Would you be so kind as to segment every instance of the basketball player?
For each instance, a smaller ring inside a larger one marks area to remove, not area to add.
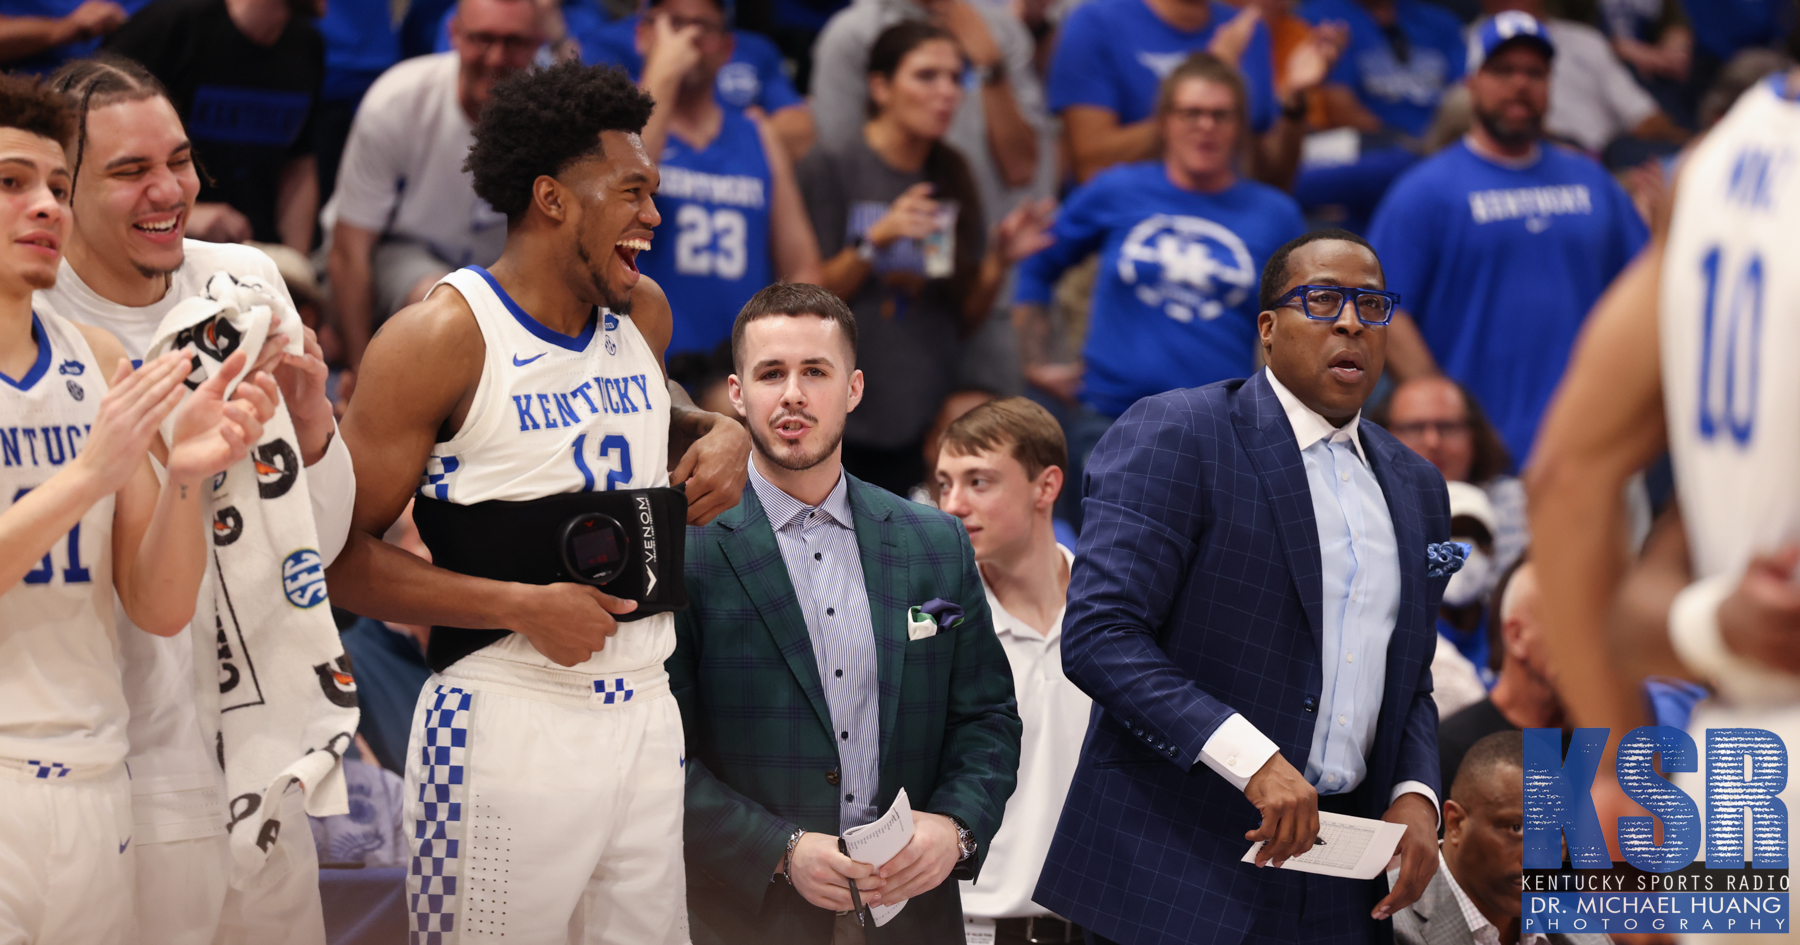
[[[70,62],[49,82],[78,108],[74,143],[73,228],[56,284],[37,293],[37,308],[114,333],[132,359],[142,358],[164,316],[178,303],[201,293],[207,280],[220,271],[258,278],[286,297],[286,287],[272,260],[254,247],[184,239],[200,180],[180,117],[157,79],[132,60],[105,56]],[[193,637],[186,631],[166,639],[122,632],[125,690],[131,710],[129,758],[138,860],[138,922],[143,941],[169,945],[208,945],[215,940],[307,945],[325,940],[315,854],[309,831],[285,830],[278,837],[282,850],[252,890],[231,887],[224,781],[214,747],[205,737],[197,713]],[[324,385],[326,369],[310,329],[304,356],[275,353],[258,360],[280,380],[308,476],[322,557],[333,561],[348,528],[355,487],[349,456],[336,432]],[[302,797],[296,790],[285,797],[288,823],[301,822]],[[222,555],[244,552],[244,548],[220,548]],[[212,637],[210,623],[196,631]]]
[[[635,257],[651,245],[657,172],[638,139],[653,103],[618,70],[567,63],[500,82],[480,117],[467,163],[476,192],[509,219],[506,248],[491,269],[465,268],[446,277],[426,300],[397,314],[372,341],[342,430],[357,464],[358,493],[353,534],[327,579],[342,606],[377,619],[435,625],[426,655],[434,670],[416,710],[406,781],[413,870],[408,886],[414,942],[551,941],[653,945],[688,941],[681,842],[684,749],[681,721],[662,666],[675,645],[671,614],[614,623],[637,607],[584,585],[503,583],[440,569],[379,540],[413,493],[457,505],[685,483],[690,522],[703,523],[738,502],[747,474],[749,437],[735,421],[696,409],[665,380],[662,359],[673,321],[660,289],[637,272]],[[671,474],[667,460],[691,440]]]
[[[1800,496],[1791,479],[1800,462],[1800,377],[1784,359],[1800,348],[1800,279],[1792,264],[1800,222],[1800,169],[1791,152],[1800,135],[1800,71],[1777,74],[1750,89],[1684,160],[1669,205],[1658,212],[1651,245],[1600,300],[1540,437],[1529,479],[1534,549],[1561,695],[1576,725],[1613,727],[1617,737],[1642,720],[1636,693],[1610,670],[1605,628],[1625,561],[1622,491],[1626,479],[1666,449],[1671,451],[1694,581],[1677,595],[1669,611],[1667,643],[1691,673],[1712,683],[1719,695],[1696,712],[1689,730],[1735,725],[1772,729],[1792,746],[1800,740],[1800,651],[1800,607],[1778,601],[1800,555]]]
[[[74,123],[62,97],[18,78],[0,78],[0,227],[8,238],[0,252],[0,484],[7,506],[0,513],[0,743],[0,942],[79,943],[135,941],[131,796],[125,771],[127,708],[120,678],[114,599],[136,625],[164,637],[180,632],[194,613],[208,551],[204,521],[208,480],[245,456],[274,410],[275,382],[261,373],[226,403],[220,393],[248,360],[240,352],[184,400],[187,352],[171,352],[135,371],[112,335],[33,309],[32,292],[53,286],[69,229],[68,201],[71,176],[63,146],[74,138]],[[146,453],[171,410],[174,414],[161,484]]]

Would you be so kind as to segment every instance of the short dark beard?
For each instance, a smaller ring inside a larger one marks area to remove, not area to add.
[[[825,447],[816,455],[797,461],[785,459],[765,440],[765,431],[752,425],[750,431],[754,447],[758,453],[782,469],[794,472],[800,472],[812,469],[824,462],[833,454],[842,441],[844,429],[841,425]]]
[[[613,298],[609,293],[603,266],[597,266],[586,248],[585,227],[584,232],[578,233],[575,246],[576,252],[587,273],[590,286],[601,301],[601,305],[616,315],[629,316],[631,305],[631,295],[629,290],[622,299]]]
[[[132,266],[141,276],[147,279],[158,278],[167,278],[174,272],[178,270],[179,266],[168,269],[149,266],[133,261]]]
[[[1495,114],[1477,111],[1476,119],[1491,138],[1504,148],[1513,149],[1527,147],[1542,136],[1542,116],[1538,116],[1522,128],[1506,126]]]

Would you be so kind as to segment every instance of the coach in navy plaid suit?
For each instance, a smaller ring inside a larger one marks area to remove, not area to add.
[[[1253,377],[1145,398],[1121,416],[1089,460],[1083,530],[1071,584],[1063,645],[1065,671],[1097,704],[1080,763],[1034,898],[1087,930],[1100,941],[1134,945],[1381,942],[1392,939],[1390,915],[1417,899],[1436,870],[1438,766],[1429,668],[1446,568],[1427,564],[1450,534],[1446,488],[1434,468],[1359,414],[1384,364],[1391,297],[1301,286],[1382,289],[1380,262],[1360,237],[1331,230],[1301,237],[1273,254],[1264,272],[1259,330],[1269,368]],[[1398,883],[1337,879],[1239,862],[1251,840],[1267,840],[1259,860],[1274,864],[1312,848],[1320,809],[1405,823]]]

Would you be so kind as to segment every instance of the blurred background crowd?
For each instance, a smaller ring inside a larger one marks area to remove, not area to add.
[[[668,293],[677,322],[667,367],[701,405],[728,415],[729,331],[741,303],[772,280],[816,282],[843,298],[857,315],[867,395],[846,429],[844,463],[857,477],[933,503],[939,435],[961,414],[987,400],[1022,394],[1047,407],[1065,432],[1071,469],[1057,517],[1066,544],[1080,528],[1081,463],[1112,422],[1142,396],[1247,375],[1258,367],[1256,284],[1269,253],[1311,227],[1340,226],[1368,237],[1401,299],[1375,419],[1436,466],[1450,484],[1456,536],[1476,549],[1445,595],[1436,672],[1446,786],[1467,748],[1493,731],[1562,724],[1542,643],[1519,473],[1587,311],[1648,237],[1644,214],[1666,187],[1677,151],[1763,76],[1789,65],[1796,4],[1785,0],[1072,0],[598,0],[0,0],[0,67],[39,74],[99,49],[138,59],[170,89],[205,174],[189,237],[258,244],[273,256],[333,367],[334,401],[347,402],[370,335],[454,268],[491,263],[502,249],[506,221],[474,194],[462,165],[474,122],[497,80],[561,58],[620,66],[657,99],[643,145],[662,168],[655,242],[638,262]],[[400,769],[429,631],[340,615],[363,703],[361,798],[397,813]],[[347,828],[331,859],[400,856],[405,843]],[[1670,491],[1666,471],[1633,488],[1641,536]],[[404,518],[391,539],[427,554]],[[1656,694],[1679,712],[1683,691],[1672,681]]]

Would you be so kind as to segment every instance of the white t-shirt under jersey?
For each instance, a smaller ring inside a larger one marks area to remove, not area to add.
[[[217,685],[216,674],[197,675],[191,628],[169,638],[153,636],[131,625],[121,610],[117,615],[126,696],[130,706],[130,763],[138,842],[155,843],[223,833],[225,823],[221,777],[214,747],[207,744],[196,711],[196,685]],[[164,316],[180,302],[201,293],[208,278],[221,271],[260,278],[287,297],[286,285],[271,258],[250,246],[185,240],[183,265],[170,276],[170,288],[159,302],[138,308],[110,302],[93,291],[64,259],[54,288],[34,294],[34,308],[112,332],[132,359],[141,359]],[[326,456],[307,470],[321,550],[327,564],[341,551],[353,509],[355,486],[349,453],[336,435]],[[211,594],[210,573],[200,595],[206,600]]]
[[[504,248],[506,220],[473,192],[470,175],[461,168],[473,143],[472,127],[455,94],[460,63],[455,52],[415,57],[390,68],[369,88],[357,111],[341,162],[333,195],[321,213],[321,224],[328,235],[339,220],[375,233],[421,242],[452,267],[491,264]]]
[[[440,281],[461,293],[474,313],[485,344],[484,366],[467,416],[455,437],[434,445],[417,494],[465,505],[491,500],[522,501],[566,493],[668,486],[668,440],[671,400],[658,357],[630,319],[601,310],[580,338],[550,330],[523,311],[483,269],[465,267]],[[480,650],[481,655],[584,676],[661,667],[674,649],[673,614],[664,613],[621,623],[617,635],[587,661],[565,670],[545,657],[524,637],[514,632]],[[680,531],[664,540],[683,540]]]
[[[0,596],[0,755],[8,764],[35,763],[32,773],[47,779],[71,776],[64,769],[113,767],[125,758],[127,708],[120,683],[110,550],[115,500],[109,494],[87,510],[73,529],[50,545],[41,564]],[[8,507],[21,493],[42,485],[71,461],[85,442],[108,383],[81,332],[63,319],[40,311],[34,321],[40,354],[32,367],[20,378],[0,377],[0,508]]]
[[[1800,377],[1785,357],[1800,350],[1800,273],[1792,263],[1800,252],[1800,174],[1795,174],[1794,141],[1800,141],[1800,103],[1777,92],[1788,76],[1783,72],[1750,88],[1685,160],[1662,263],[1659,327],[1666,418],[1675,475],[1696,579],[1737,574],[1754,555],[1800,539],[1800,495],[1791,478],[1800,464]],[[1800,678],[1722,678],[1716,681],[1727,701],[1755,704],[1800,703]]]

